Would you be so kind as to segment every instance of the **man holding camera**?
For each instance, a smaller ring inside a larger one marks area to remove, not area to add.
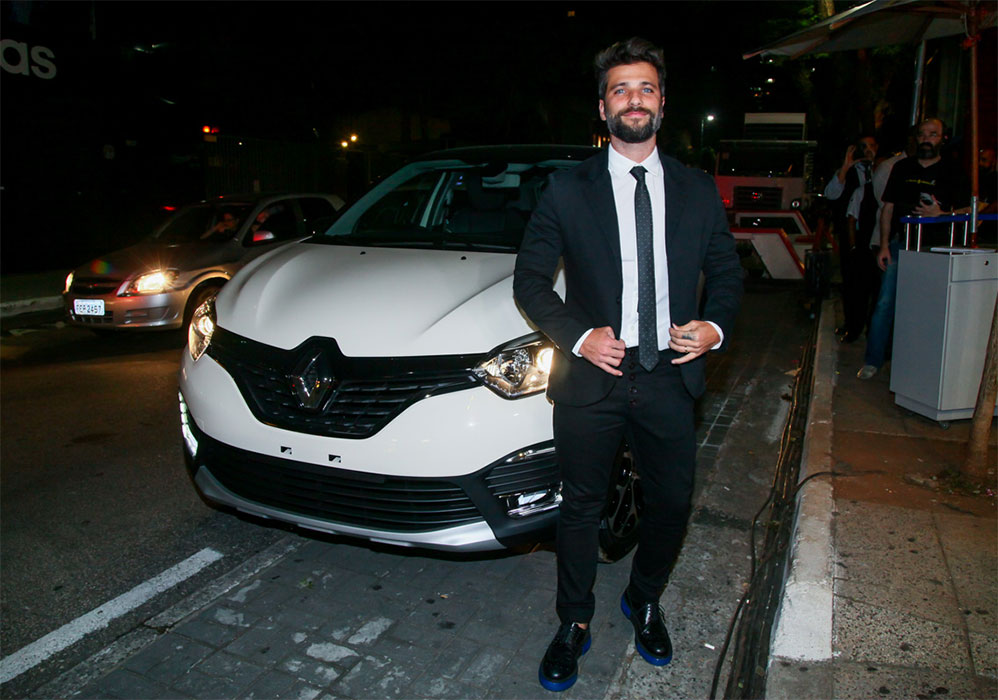
[[[850,343],[858,338],[866,324],[876,278],[876,266],[871,237],[876,224],[879,204],[873,192],[873,162],[879,148],[873,136],[864,136],[848,148],[842,165],[825,188],[825,197],[838,203],[835,224],[839,247],[844,323],[837,331],[842,342]]]

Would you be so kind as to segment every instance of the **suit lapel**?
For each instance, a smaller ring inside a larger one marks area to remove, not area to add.
[[[593,215],[593,220],[611,252],[614,270],[620,287],[621,256],[619,230],[612,184],[607,165],[608,158],[605,150],[600,158],[595,160],[593,169],[589,174],[586,182],[587,200]]]
[[[662,160],[665,184],[665,254],[669,268],[669,286],[672,287],[672,280],[676,279],[675,267],[679,264],[680,238],[680,223],[683,218],[683,211],[686,207],[686,186],[676,169],[676,165],[668,160],[660,151],[659,156]]]
[[[666,229],[665,233],[666,251],[671,278],[671,271],[676,255],[680,225],[687,198],[683,181],[679,178],[674,166],[660,151],[660,155],[663,165],[665,188],[666,216]]]

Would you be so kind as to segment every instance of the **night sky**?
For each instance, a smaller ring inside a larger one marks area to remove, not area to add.
[[[740,136],[744,111],[804,111],[808,108],[788,77],[791,68],[741,60],[741,54],[797,29],[815,8],[814,2],[469,3],[123,2],[2,2],[3,38],[51,48],[59,72],[51,81],[2,71],[2,165],[3,269],[37,266],[32,249],[14,248],[6,231],[40,223],[68,241],[66,249],[109,244],[127,235],[130,218],[159,202],[205,196],[199,174],[202,124],[215,125],[222,134],[304,142],[332,150],[352,132],[372,154],[412,155],[441,147],[496,143],[589,143],[600,128],[592,59],[597,50],[636,34],[664,47],[667,63],[666,114],[659,140],[668,153],[679,154],[699,145],[700,120],[708,111],[718,116],[705,130],[705,142]],[[764,100],[753,100],[749,89],[769,77],[776,78]],[[393,167],[396,160],[381,158],[370,171],[376,177],[379,163]]]

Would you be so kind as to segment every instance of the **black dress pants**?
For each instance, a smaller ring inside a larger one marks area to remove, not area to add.
[[[592,590],[597,570],[599,521],[607,499],[612,464],[622,439],[626,437],[639,475],[645,505],[639,526],[637,551],[633,557],[629,588],[633,604],[657,603],[680,550],[690,512],[695,466],[694,400],[683,384],[679,368],[669,362],[680,355],[671,350],[662,351],[660,361],[652,372],[644,371],[637,362],[637,348],[630,348],[620,368],[624,373],[607,397],[594,404],[582,407],[554,405],[554,439],[563,481],[557,539],[557,563],[558,575],[557,612],[562,622],[590,622],[596,602]]]

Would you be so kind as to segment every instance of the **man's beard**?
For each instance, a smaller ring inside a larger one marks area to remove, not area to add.
[[[916,156],[918,159],[929,160],[934,158],[940,155],[940,145],[936,145],[929,143],[920,143],[917,147]]]
[[[616,114],[608,115],[607,126],[610,134],[627,143],[643,143],[653,137],[660,127],[662,120],[662,111],[658,110],[655,114],[645,108],[625,108]],[[634,127],[624,122],[622,114],[631,112],[642,112],[652,117],[642,126]]]

